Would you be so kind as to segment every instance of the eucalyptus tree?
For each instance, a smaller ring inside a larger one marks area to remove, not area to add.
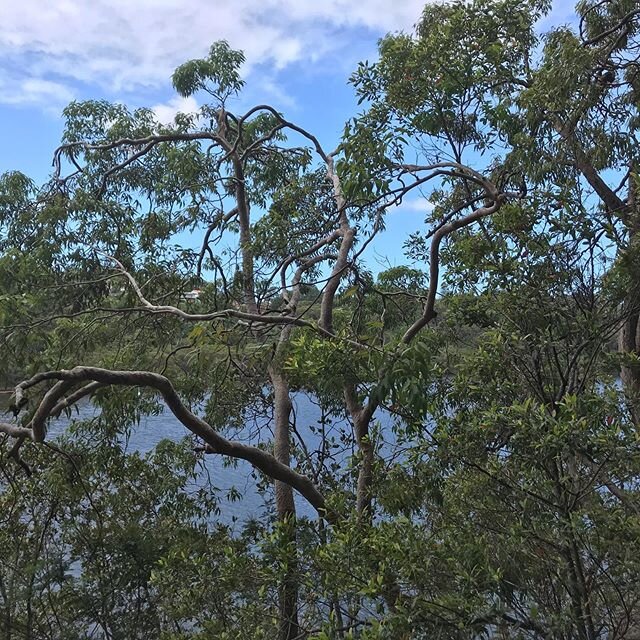
[[[242,54],[219,42],[205,59],[186,62],[172,76],[179,94],[208,96],[210,104],[165,126],[149,111],[100,102],[73,103],[65,110],[66,126],[51,182],[39,189],[18,173],[2,177],[2,323],[9,374],[25,374],[15,387],[16,420],[0,424],[13,443],[9,454],[31,472],[21,453],[25,443],[46,441],[47,420],[90,395],[114,424],[132,425],[158,398],[196,438],[197,450],[248,461],[274,484],[280,561],[279,612],[281,638],[300,637],[319,625],[337,637],[349,633],[372,637],[470,637],[481,633],[586,639],[624,637],[637,621],[637,590],[633,586],[638,466],[635,444],[638,315],[636,215],[639,12],[633,1],[581,2],[578,28],[556,27],[540,38],[535,24],[550,9],[547,0],[480,0],[427,5],[414,34],[392,34],[381,40],[379,61],[361,64],[351,79],[365,110],[349,122],[337,150],[328,153],[315,136],[264,104],[236,114],[230,108],[242,93]],[[424,197],[426,230],[411,237],[408,254],[423,268],[386,272],[375,283],[366,269],[366,249],[387,222],[387,211],[417,193]],[[352,431],[341,435],[356,449],[349,464],[310,450],[297,428],[291,393],[303,389],[313,394],[329,412],[348,416]],[[228,438],[225,431],[267,407],[274,433],[257,447]],[[398,453],[384,459],[374,417],[381,409],[396,416]],[[313,547],[296,524],[294,490],[318,512]],[[621,369],[628,406],[620,401],[615,369]],[[613,364],[610,343],[617,335],[621,354]],[[440,279],[446,287],[446,304],[438,298]],[[192,288],[201,289],[197,301],[184,298]]]
[[[326,152],[316,137],[264,104],[237,115],[228,107],[244,85],[238,72],[244,56],[217,42],[207,58],[184,63],[173,75],[174,86],[181,95],[208,95],[212,101],[193,115],[180,114],[172,125],[159,124],[150,110],[92,101],[67,106],[63,144],[55,151],[53,179],[40,190],[18,173],[3,176],[3,220],[4,340],[11,363],[31,375],[15,386],[14,411],[22,420],[2,423],[2,431],[16,440],[9,454],[29,470],[19,451],[26,441],[40,443],[46,440],[48,420],[91,395],[113,419],[129,425],[159,394],[170,411],[199,441],[203,452],[246,460],[275,483],[276,511],[288,541],[295,542],[295,489],[320,515],[333,523],[342,516],[327,502],[326,491],[337,479],[313,469],[313,460],[292,462],[291,383],[318,392],[329,389],[350,419],[357,448],[356,510],[366,521],[371,515],[375,450],[369,429],[375,412],[385,398],[375,394],[376,380],[388,375],[408,345],[435,316],[439,246],[448,235],[496,212],[509,199],[521,195],[498,187],[490,178],[458,161],[434,161],[415,169],[401,162],[402,145],[395,145],[397,175],[383,183],[374,175],[359,181],[375,185],[376,193],[356,184],[352,174],[362,177],[366,167],[353,159],[349,140],[336,151]],[[357,262],[372,237],[381,229],[385,211],[414,188],[443,178],[469,192],[473,206],[436,230],[432,245],[429,286],[399,339],[387,340],[383,329],[380,345],[336,315],[336,302],[343,281],[362,282]],[[273,413],[273,450],[227,439],[218,429],[246,418],[246,412],[266,399]],[[282,582],[280,602],[281,637],[299,636],[295,550],[286,562],[290,569]],[[188,308],[183,293],[194,285],[202,288],[196,308]],[[325,361],[319,380],[304,381],[307,365]],[[318,284],[318,300],[302,300],[303,285]],[[110,391],[122,387],[148,390],[139,396]],[[197,250],[171,244],[197,239]],[[352,147],[360,154],[368,152],[359,141]],[[199,401],[206,407],[200,412],[188,406]],[[340,157],[344,182],[334,162]],[[37,291],[27,287],[37,280]]]
[[[389,395],[407,423],[412,452],[410,464],[398,465],[379,492],[379,500],[400,518],[383,527],[371,544],[380,548],[380,594],[388,593],[388,575],[394,576],[393,600],[400,614],[385,619],[396,634],[410,633],[411,621],[424,632],[455,637],[502,633],[505,637],[603,638],[634,637],[639,622],[638,594],[634,584],[638,505],[637,396],[637,240],[638,90],[640,13],[635,2],[580,2],[575,27],[555,27],[539,39],[535,22],[549,10],[549,2],[458,2],[427,6],[415,34],[392,34],[380,42],[380,60],[360,65],[352,80],[367,110],[349,126],[351,160],[344,181],[361,193],[388,189],[398,170],[417,177],[422,168],[419,162],[400,168],[394,157],[394,144],[435,161],[453,161],[483,167],[496,185],[523,194],[495,214],[459,231],[440,253],[449,295],[439,336],[425,335],[412,363],[383,378],[377,392]],[[433,259],[436,233],[481,196],[449,183],[431,194],[430,228],[413,236],[408,249],[415,258]],[[397,539],[411,540],[416,556],[392,544]],[[459,345],[442,349],[447,334]],[[424,572],[415,568],[428,557]]]
[[[390,35],[380,43],[381,58],[376,64],[362,63],[353,78],[361,99],[372,104],[363,118],[356,119],[354,134],[366,139],[372,126],[379,126],[378,140],[396,140],[402,135],[418,144],[432,161],[447,157],[458,162],[484,162],[498,184],[518,180],[529,191],[529,200],[541,213],[555,225],[592,245],[598,240],[609,243],[608,254],[617,256],[617,287],[627,288],[623,323],[620,332],[620,351],[625,355],[621,374],[633,403],[637,391],[635,354],[637,280],[630,271],[634,262],[638,136],[638,9],[634,1],[578,2],[575,29],[565,25],[551,30],[540,40],[533,25],[550,9],[550,2],[544,1],[454,3],[426,6],[415,35]],[[435,221],[450,214],[451,206],[467,206],[468,193],[453,190],[434,194],[442,203],[431,216]],[[384,185],[390,164],[378,161],[375,169]],[[416,237],[413,250],[424,253],[424,238]],[[519,233],[527,228],[523,217],[511,230]],[[387,156],[380,142],[380,155]]]

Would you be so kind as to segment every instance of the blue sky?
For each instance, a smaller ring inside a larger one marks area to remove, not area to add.
[[[169,78],[175,66],[191,58],[204,56],[213,40],[227,39],[234,48],[245,50],[247,62],[244,72],[248,84],[237,110],[265,101],[283,111],[287,117],[315,133],[327,148],[335,148],[345,121],[357,110],[347,79],[359,60],[375,58],[377,39],[389,31],[410,30],[420,15],[425,0],[148,0],[1,0],[0,7],[0,172],[19,169],[39,181],[50,171],[52,152],[59,142],[62,124],[59,114],[68,101],[100,98],[138,106],[152,106],[160,118],[170,121],[177,110],[188,111],[198,108],[196,101],[175,98]],[[393,263],[401,262],[400,251],[404,237],[421,226],[428,203],[414,199],[390,216],[383,244]],[[555,0],[553,12],[544,22],[556,24],[568,23],[573,15],[573,0]]]

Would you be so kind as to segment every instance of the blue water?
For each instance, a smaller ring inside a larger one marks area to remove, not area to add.
[[[271,516],[273,512],[269,502],[272,498],[272,490],[259,491],[252,467],[248,462],[241,460],[232,465],[226,464],[223,456],[205,455],[202,461],[202,468],[198,480],[198,485],[215,487],[221,513],[213,518],[238,530],[247,519],[255,518],[261,520]],[[312,460],[317,461],[320,456],[344,470],[352,453],[351,426],[346,417],[333,417],[329,422],[323,421],[320,407],[307,394],[297,393],[293,398],[296,429],[293,435],[293,444],[304,451]],[[143,416],[139,425],[133,427],[128,438],[124,443],[127,451],[145,454],[153,450],[162,439],[178,441],[190,434],[166,407],[160,415]],[[268,415],[246,421],[244,428],[223,434],[230,439],[237,439],[249,444],[257,444],[270,441],[272,437],[271,419]],[[89,402],[80,402],[72,418],[62,417],[50,421],[47,438],[52,439],[66,430],[71,420],[86,420],[96,416],[99,410]],[[297,516],[316,518],[315,510],[300,496],[296,494]],[[389,426],[391,421],[387,415],[375,416],[380,423]],[[239,499],[230,497],[234,494],[241,494]]]

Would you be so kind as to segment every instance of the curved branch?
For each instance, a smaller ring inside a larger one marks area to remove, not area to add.
[[[258,111],[266,111],[272,114],[283,126],[277,129],[288,128],[298,133],[310,141],[318,154],[326,164],[328,163],[332,154],[327,154],[322,147],[319,141],[315,136],[304,129],[285,119],[276,109],[269,105],[261,104],[254,107],[247,112],[238,120],[239,128],[245,120]]]
[[[430,270],[429,289],[422,315],[407,330],[403,336],[401,342],[407,344],[414,338],[417,333],[435,317],[435,303],[438,286],[439,274],[439,251],[442,240],[451,233],[496,212],[502,204],[505,198],[503,194],[498,195],[490,194],[495,196],[491,205],[478,208],[469,215],[439,227],[433,235],[430,247]]]
[[[98,194],[98,198],[102,198],[106,191],[109,178],[119,171],[125,168],[149,152],[155,146],[160,143],[153,141],[143,146],[142,149],[130,155],[127,159],[105,171],[102,177],[101,184]]]
[[[58,417],[63,410],[71,407],[81,399],[92,394],[99,389],[106,386],[99,382],[91,382],[63,398],[51,409],[50,415],[53,417]]]
[[[583,46],[591,46],[598,43],[621,28],[630,29],[630,23],[635,16],[640,16],[640,9],[634,9],[621,18],[615,25],[601,33],[589,39],[585,40],[584,35],[584,22],[587,14],[583,15],[580,21],[580,35],[583,42]],[[596,9],[604,3],[600,3],[590,9],[590,11]]]
[[[280,272],[281,278],[281,288],[286,295],[287,288],[286,279],[286,272],[290,265],[297,260],[300,260],[318,251],[325,246],[332,243],[340,237],[340,231],[336,229],[307,249],[297,254],[291,255],[284,259],[278,266],[269,279],[269,283],[272,281],[276,273]]]
[[[433,171],[438,172],[434,175],[449,175],[453,177],[470,180],[482,187],[488,190],[494,189],[492,183],[479,172],[461,163],[448,161],[450,162],[441,162],[425,165],[400,164],[394,165],[405,173],[415,174],[424,171]],[[446,170],[444,174],[437,170]]]
[[[200,277],[205,254],[208,249],[213,262],[216,262],[210,249],[209,244],[211,235],[222,223],[226,223],[238,214],[238,208],[234,207],[228,213],[218,215],[214,221],[208,227],[205,234],[198,257],[197,272],[198,277]],[[226,289],[226,281],[222,272],[220,269],[224,283],[225,291]]]
[[[57,405],[62,396],[74,385],[73,381],[59,379],[59,381],[45,394],[26,428],[31,428],[33,442],[43,442],[46,437],[46,431],[47,421],[50,416],[52,411]]]
[[[183,403],[168,378],[156,373],[144,371],[121,371],[79,366],[72,369],[42,372],[20,383],[16,389],[16,396],[22,396],[26,390],[46,381],[55,380],[56,382],[43,398],[32,419],[24,428],[0,422],[0,431],[19,438],[27,437],[36,442],[42,442],[46,436],[43,426],[56,407],[62,395],[77,383],[98,383],[102,385],[133,386],[153,388],[162,396],[167,406],[178,420],[190,431],[205,442],[209,451],[234,458],[245,460],[271,478],[288,484],[302,495],[316,510],[321,517],[333,517],[326,512],[325,498],[311,480],[276,460],[274,456],[259,448],[226,439],[212,428],[209,424],[191,412]],[[85,385],[81,390],[86,390],[89,385]]]
[[[20,439],[21,438],[27,438],[31,439],[32,433],[30,429],[18,426],[10,423],[0,422],[0,433],[4,433],[14,438]]]
[[[234,318],[242,321],[274,325],[293,325],[308,328],[327,338],[345,341],[355,347],[361,349],[370,347],[352,340],[341,338],[321,325],[317,325],[300,317],[280,314],[274,315],[244,312],[236,309],[228,309],[202,314],[191,314],[171,305],[154,305],[145,298],[139,285],[135,279],[116,258],[100,253],[114,262],[123,275],[127,278],[143,306],[141,310],[156,314],[164,314],[175,315],[186,321],[194,322],[227,319]]]
[[[112,142],[92,144],[85,141],[72,142],[61,145],[53,152],[54,180],[61,181],[61,158],[63,153],[67,152],[73,164],[82,172],[73,154],[75,150],[96,151],[108,151],[126,146],[143,148],[122,163],[109,169],[103,177],[99,195],[103,195],[108,178],[120,169],[124,168],[147,153],[158,144],[165,142],[174,142],[189,141],[210,140],[227,151],[229,145],[216,133],[200,131],[199,132],[154,134],[141,138],[121,138]]]

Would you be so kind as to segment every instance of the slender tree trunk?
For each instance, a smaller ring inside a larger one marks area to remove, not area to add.
[[[627,218],[628,246],[626,250],[630,260],[626,267],[632,271],[629,275],[630,287],[622,305],[622,313],[623,317],[618,336],[618,351],[622,354],[640,357],[640,264],[637,264],[637,256],[640,249],[640,212],[637,200],[636,187],[632,175],[630,183],[627,205]],[[620,374],[628,400],[632,419],[637,427],[640,422],[640,366],[622,364]]]
[[[279,640],[293,640],[300,637],[297,609],[298,605],[296,522],[295,504],[292,487],[286,483],[275,480],[275,498],[277,518],[282,528],[286,553],[285,575],[279,589]],[[237,152],[233,152],[232,158],[235,186],[235,193],[238,215],[243,283],[243,300],[249,312],[255,314],[259,312],[259,306],[256,298],[254,264],[250,219],[250,205],[246,189],[243,163]],[[290,336],[291,326],[285,326],[280,334],[273,361],[268,369],[274,392],[274,457],[279,462],[289,467],[291,454],[289,422],[292,407],[287,380],[282,372],[280,362],[282,346],[286,344]],[[226,138],[226,122],[222,112],[220,122],[220,133]],[[299,297],[299,286],[296,292]]]
[[[255,293],[255,283],[253,253],[251,242],[250,213],[249,204],[245,188],[244,179],[244,171],[241,162],[237,159],[233,159],[234,175],[236,182],[236,199],[238,211],[238,220],[240,231],[240,243],[242,259],[243,291],[244,302],[249,313],[258,313],[258,308]]]
[[[640,298],[640,286],[636,285],[627,295],[622,308],[624,317],[618,335],[618,350],[622,355],[626,354],[640,356],[640,330],[638,310],[637,309]],[[640,372],[637,367],[621,364],[620,376],[628,399],[630,409],[634,423],[638,425],[640,418]]]
[[[359,467],[356,491],[356,505],[357,513],[362,517],[368,518],[371,516],[373,471],[375,451],[370,438],[370,424],[377,405],[370,401],[365,407],[359,402],[353,385],[346,385],[345,390],[345,399],[347,407],[352,419],[354,434],[361,458]]]
[[[292,487],[280,481],[275,481],[275,497],[277,516],[282,528],[283,536],[282,542],[286,547],[285,559],[286,565],[285,574],[279,589],[279,640],[293,640],[300,637],[300,631],[298,619],[298,569],[296,535],[296,513]],[[289,465],[291,453],[289,422],[292,406],[286,379],[280,370],[278,362],[274,362],[270,367],[269,372],[273,386],[275,399],[274,404],[274,455],[279,462]]]
[[[326,157],[327,177],[332,183],[335,202],[339,212],[339,229],[341,240],[337,256],[322,295],[318,325],[326,331],[333,332],[333,314],[335,297],[341,280],[349,267],[349,256],[355,240],[356,230],[351,226],[347,213],[347,202],[342,191],[339,177],[334,168],[332,157]],[[361,457],[356,493],[357,513],[363,516],[370,516],[372,498],[371,487],[373,476],[374,449],[370,440],[369,426],[377,405],[371,402],[364,406],[358,400],[354,386],[347,383],[344,391],[347,407],[352,419],[354,435]]]
[[[561,530],[560,536],[562,541],[562,553],[567,569],[567,588],[571,602],[573,621],[579,640],[596,640],[597,635],[595,630],[594,617],[592,611],[591,594],[585,578],[584,565],[575,531],[575,527],[572,517],[572,497],[574,493],[575,486],[567,485],[567,481],[563,479],[564,473],[562,459],[553,460],[548,468],[549,474],[553,480],[556,501],[560,508],[559,515],[564,524]],[[566,462],[575,463],[575,459]]]
[[[359,515],[371,515],[372,494],[371,487],[373,475],[374,449],[370,439],[369,424],[369,420],[361,417],[355,422],[355,431],[359,449],[361,454],[361,460],[357,483],[356,504],[356,508]]]

